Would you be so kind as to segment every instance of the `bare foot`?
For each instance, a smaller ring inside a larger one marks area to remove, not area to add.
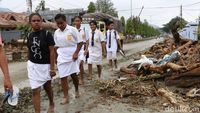
[[[76,91],[75,94],[75,98],[79,98],[80,96],[80,95],[79,91]]]
[[[113,68],[110,68],[109,71],[113,71]]]
[[[84,84],[83,80],[79,79],[79,85],[83,85]]]
[[[55,113],[54,110],[54,103],[53,105],[49,105],[49,107],[47,113]]]
[[[63,98],[63,99],[60,104],[63,105],[69,103],[69,99],[67,98]]]
[[[92,77],[88,77],[88,80],[92,80]]]

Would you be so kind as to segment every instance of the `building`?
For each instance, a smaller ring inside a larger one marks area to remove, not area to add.
[[[179,33],[183,38],[188,39],[195,41],[199,40],[198,39],[198,23],[195,22],[191,22],[187,24],[183,29],[179,31]]]
[[[68,24],[72,25],[73,23],[72,22],[74,17],[77,16],[82,15],[86,12],[83,11],[85,10],[81,8],[79,9],[66,9],[52,10],[46,9],[48,10],[43,11],[39,11],[39,12],[44,19],[49,21],[52,22],[54,21],[54,16],[55,18],[56,14],[60,13],[65,14],[65,15],[67,19]]]

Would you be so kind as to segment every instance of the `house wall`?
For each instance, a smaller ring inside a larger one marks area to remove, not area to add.
[[[20,38],[21,36],[21,31],[16,30],[12,30],[10,31],[1,31],[1,36],[4,42],[5,40],[5,43],[10,42],[11,42],[12,39],[16,40]]]

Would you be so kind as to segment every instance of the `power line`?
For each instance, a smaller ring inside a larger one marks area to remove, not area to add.
[[[157,7],[145,7],[145,11],[147,9],[169,9],[176,8],[180,8],[180,4],[178,7],[178,5],[176,6],[169,6],[165,7],[161,6]],[[195,5],[200,4],[200,2],[194,2],[196,3],[182,5],[182,7],[187,7]],[[130,11],[131,9],[125,9],[121,10],[118,10],[119,12],[124,11]],[[138,10],[142,8],[133,8],[132,7],[132,11],[134,9],[134,10]]]

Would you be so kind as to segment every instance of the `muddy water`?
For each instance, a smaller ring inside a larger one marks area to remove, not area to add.
[[[66,105],[61,105],[59,104],[62,99],[63,95],[60,87],[60,83],[59,79],[55,79],[53,80],[53,84],[55,99],[55,104],[57,113],[109,113],[139,113],[137,112],[144,113],[155,113],[155,111],[153,112],[148,108],[136,108],[127,104],[123,103],[119,103],[114,101],[105,100],[105,99],[101,97],[97,90],[93,87],[95,80],[97,76],[96,73],[96,69],[94,69],[95,72],[93,81],[87,81],[85,78],[85,85],[81,86],[80,87],[81,97],[77,99],[75,99],[73,83],[70,83],[69,97],[70,95],[70,103]],[[9,69],[11,70],[11,76],[13,83],[14,84],[20,88],[24,87],[29,86],[29,82],[27,78],[26,65],[25,61],[21,63],[13,63],[9,65]],[[142,51],[150,47],[156,43],[161,41],[164,39],[155,39],[151,40],[142,42],[127,44],[123,47],[125,51],[127,56],[131,57],[132,55],[133,54],[137,52]],[[117,78],[117,76],[114,76],[114,72],[110,72],[108,71],[108,67],[106,59],[104,59],[103,64],[103,75],[102,79],[106,79],[104,80],[110,79]],[[42,99],[41,103],[42,107],[41,111],[45,112],[48,106],[48,102],[44,92],[42,92]],[[132,60],[132,59],[128,60],[124,59],[120,56],[119,57],[119,65],[122,66],[129,64]],[[28,111],[31,113],[33,110],[32,111],[32,106],[30,106]],[[1,87],[0,91],[3,92],[3,88]],[[1,85],[2,86],[2,82],[0,82],[0,87]],[[87,66],[86,68],[85,68],[87,71]]]

